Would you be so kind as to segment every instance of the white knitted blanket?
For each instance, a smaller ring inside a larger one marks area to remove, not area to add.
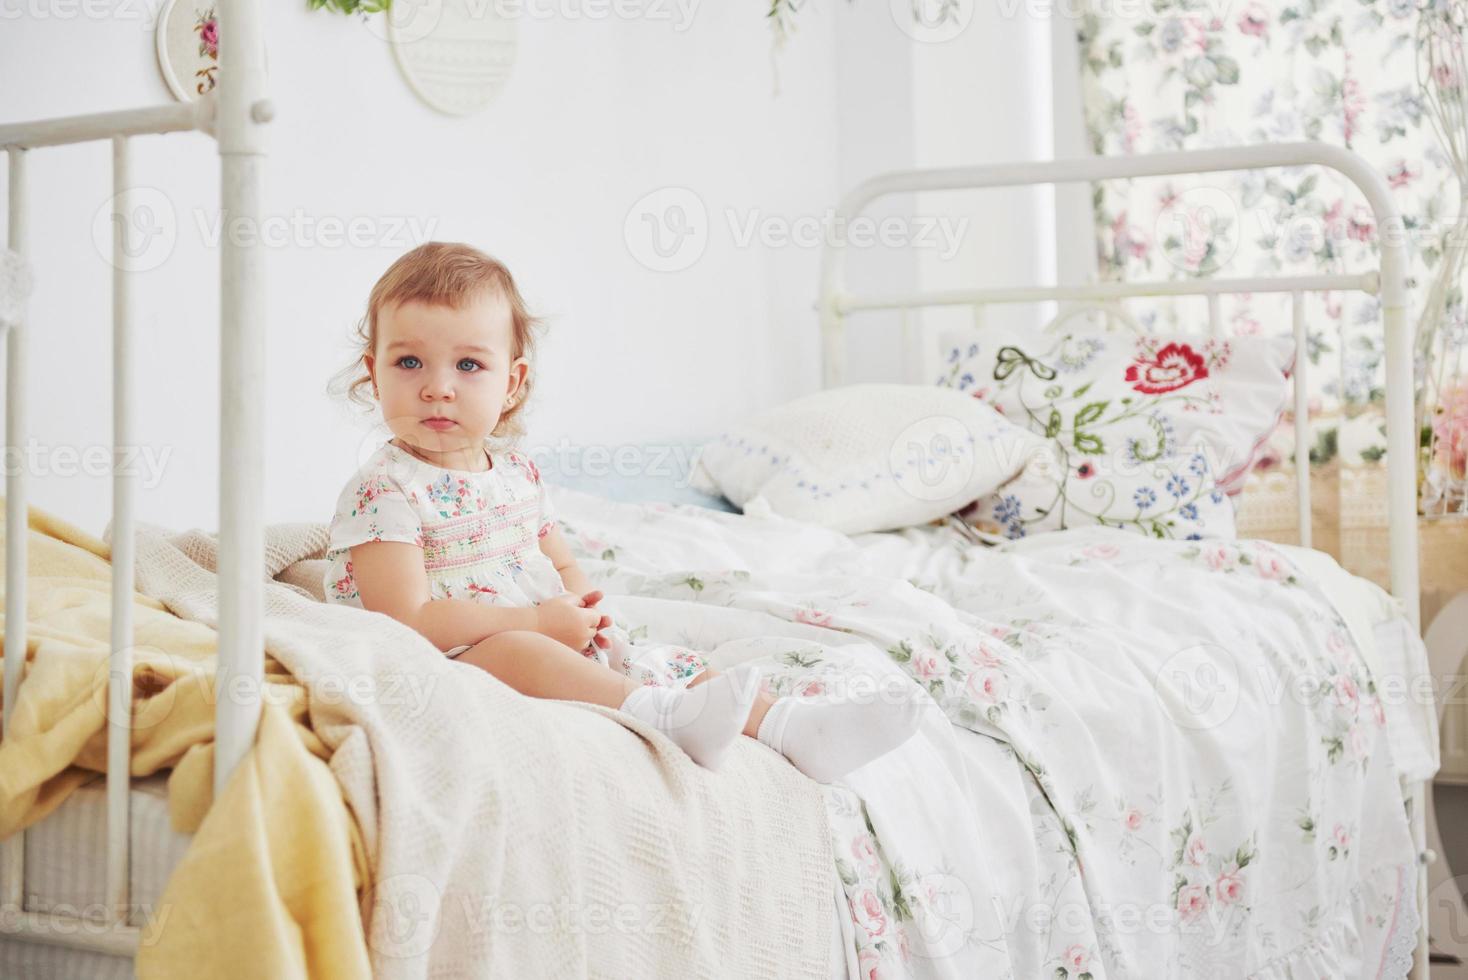
[[[310,690],[312,725],[334,752],[330,762],[363,835],[375,877],[362,902],[374,972],[379,977],[629,978],[827,977],[835,883],[829,826],[820,788],[754,739],[740,739],[718,774],[697,767],[665,737],[626,715],[596,706],[524,697],[482,670],[447,660],[425,638],[386,616],[317,602],[298,587],[271,581],[266,587],[265,649]],[[137,539],[137,588],[183,617],[217,627],[216,537],[196,531],[177,533],[143,523]],[[270,526],[264,575],[272,577],[298,560],[322,557],[327,540],[325,525]]]

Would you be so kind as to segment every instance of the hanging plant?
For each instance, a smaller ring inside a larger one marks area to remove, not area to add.
[[[770,0],[769,8],[766,16],[769,21],[774,35],[776,49],[782,46],[793,28],[792,18],[798,11],[804,0]]]
[[[365,16],[385,11],[390,8],[391,0],[308,0],[308,7],[314,10],[323,8],[345,14],[351,14],[356,13]]]

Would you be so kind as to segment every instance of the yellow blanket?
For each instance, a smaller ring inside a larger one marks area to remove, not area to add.
[[[141,977],[369,977],[368,957],[358,903],[369,874],[361,838],[327,762],[328,750],[307,725],[305,690],[272,660],[267,660],[268,689],[255,749],[231,777],[219,806],[211,808],[216,631],[175,616],[153,599],[134,593],[135,653],[131,771],[139,778],[169,768],[169,801],[174,828],[196,835],[161,898],[166,914],[145,926],[136,964]],[[29,509],[27,666],[9,737],[0,743],[0,839],[41,820],[81,784],[105,769],[111,569],[107,544],[41,510]]]

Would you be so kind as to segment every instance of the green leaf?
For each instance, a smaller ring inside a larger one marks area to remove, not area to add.
[[[997,355],[997,361],[993,376],[995,380],[1005,380],[1018,368],[1022,365],[1038,378],[1049,381],[1056,379],[1056,373],[1053,369],[1030,357],[1017,347],[1006,346],[1001,347]]]
[[[1109,399],[1090,403],[1083,407],[1075,416],[1074,424],[1075,428],[1081,428],[1094,422],[1100,418],[1108,404]]]
[[[1098,455],[1105,451],[1102,438],[1091,433],[1077,432],[1074,437],[1074,445],[1077,451],[1089,455]]]
[[[1000,349],[996,358],[996,364],[993,376],[995,380],[1005,380],[1022,364],[1027,361],[1026,356],[1017,347],[1005,346]]]
[[[1046,427],[1045,434],[1046,438],[1053,438],[1060,432],[1062,425],[1062,420],[1060,414],[1056,409],[1052,408]]]

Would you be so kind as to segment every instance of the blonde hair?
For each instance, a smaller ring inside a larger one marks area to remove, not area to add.
[[[353,340],[359,350],[356,359],[335,377],[328,389],[336,393],[344,387],[347,399],[371,411],[376,405],[363,391],[372,383],[365,367],[365,356],[376,351],[380,313],[388,307],[412,301],[458,309],[483,293],[497,289],[506,299],[512,312],[512,359],[522,357],[532,359],[539,319],[531,315],[506,265],[468,244],[427,241],[398,258],[377,281],[369,295],[366,313],[354,329]],[[530,393],[533,370],[528,373],[516,393],[514,404],[502,414],[491,436],[501,437],[524,435],[521,413]]]

